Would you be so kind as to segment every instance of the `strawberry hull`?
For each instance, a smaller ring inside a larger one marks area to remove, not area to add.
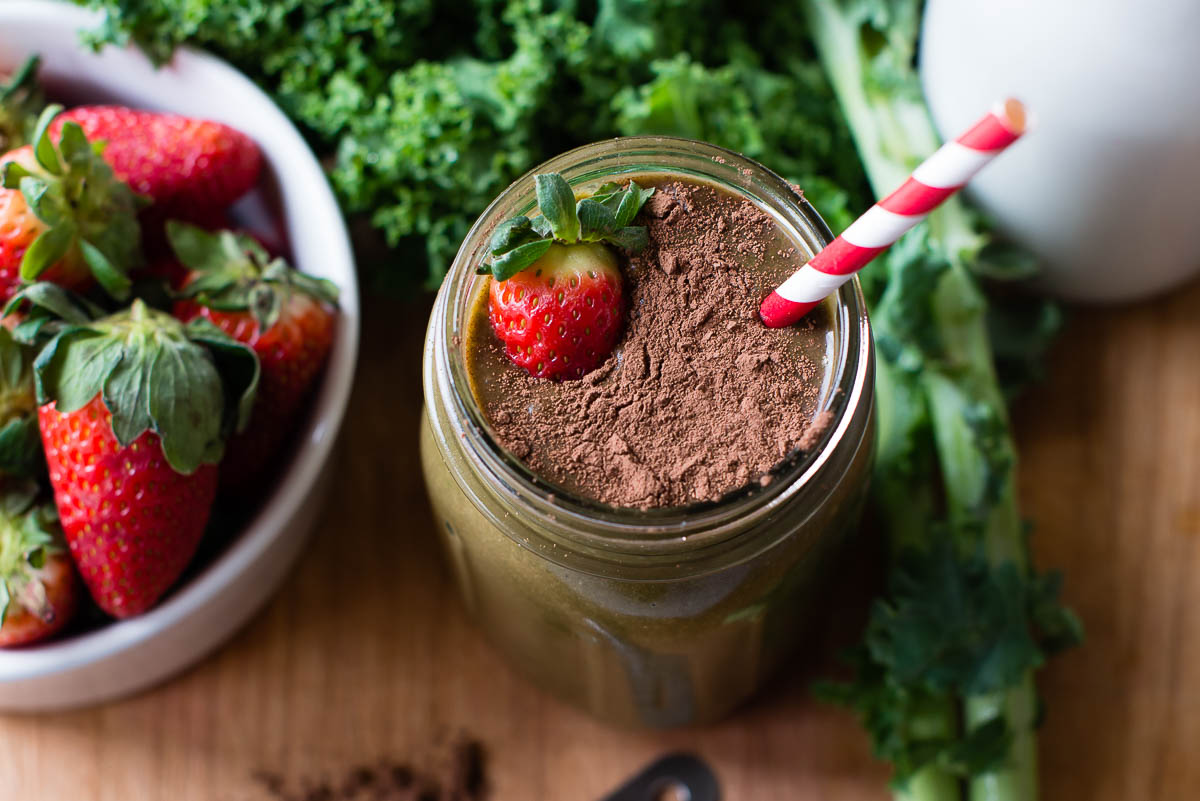
[[[0,299],[7,301],[22,285],[21,267],[26,253],[38,238],[49,228],[29,206],[21,190],[0,187]],[[67,288],[79,291],[86,290],[93,282],[89,271],[77,246],[72,248],[56,263],[48,267],[40,276],[42,280],[51,281]],[[35,166],[32,147],[25,146],[0,157],[0,170],[10,161],[26,167]]]
[[[10,605],[0,630],[0,648],[27,645],[47,639],[62,630],[72,619],[78,606],[79,590],[74,567],[66,554],[60,553],[47,558],[45,565],[40,571],[40,579],[44,587],[46,604],[44,609],[36,613],[17,604]]]
[[[287,450],[286,441],[294,430],[310,388],[315,385],[328,358],[334,332],[334,316],[321,304],[305,296],[293,295],[289,300],[289,312],[267,331],[260,333],[253,319],[244,314],[221,312],[186,301],[177,304],[175,314],[185,321],[202,315],[234,339],[252,348],[259,357],[262,371],[253,413],[245,430],[230,437],[221,466],[220,484],[222,492],[232,496],[252,497],[261,485],[261,475]]]

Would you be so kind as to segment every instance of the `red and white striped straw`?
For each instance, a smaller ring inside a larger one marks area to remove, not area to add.
[[[890,246],[972,178],[984,166],[1022,135],[1027,121],[1024,106],[1014,98],[1000,103],[965,133],[944,145],[918,167],[900,187],[871,208],[769,295],[761,304],[760,315],[767,327],[778,328],[795,323],[879,254]]]

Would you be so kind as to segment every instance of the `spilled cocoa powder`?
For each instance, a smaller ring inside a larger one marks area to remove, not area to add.
[[[260,770],[253,777],[268,798],[274,801],[484,801],[488,790],[485,772],[485,754],[479,741],[460,737],[430,766],[419,769],[406,762],[386,760],[371,764],[361,764],[348,768],[339,776],[332,778],[304,778],[292,782],[279,774]]]
[[[502,346],[489,329],[476,337],[477,347],[491,349],[477,360],[504,364],[491,372],[486,393],[476,393],[503,446],[551,482],[610,505],[647,509],[715,500],[752,482],[768,484],[771,470],[798,449],[813,448],[829,415],[815,415],[824,366],[810,354],[825,345],[818,314],[791,329],[765,329],[758,317],[759,303],[772,286],[799,264],[799,257],[770,217],[752,203],[704,184],[666,180],[659,182],[637,221],[649,227],[650,245],[625,263],[630,313],[627,328],[614,354],[600,367],[579,380],[558,383],[531,377],[504,360]]]

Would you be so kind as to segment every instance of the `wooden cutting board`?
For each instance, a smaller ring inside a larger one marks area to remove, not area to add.
[[[872,761],[865,736],[845,712],[816,704],[805,694],[812,669],[783,678],[734,719],[709,729],[662,733],[612,731],[540,694],[509,671],[465,621],[437,551],[418,466],[416,436],[421,397],[419,360],[427,303],[369,302],[365,344],[331,498],[310,549],[273,603],[227,646],[169,684],[128,700],[81,712],[0,719],[0,797],[44,801],[255,801],[268,798],[251,774],[264,770],[292,778],[344,775],[348,767],[380,758],[420,763],[459,730],[481,739],[488,753],[487,771],[494,801],[592,801],[648,760],[669,749],[692,749],[711,760],[731,801],[867,800],[887,798],[886,772]],[[1041,740],[1043,798],[1097,801],[1162,801],[1200,797],[1200,376],[1200,285],[1170,299],[1126,310],[1075,310],[1052,358],[1049,381],[1022,400],[1015,415],[1022,456],[1021,493],[1026,513],[1037,523],[1033,544],[1040,565],[1066,568],[1066,596],[1088,626],[1088,644],[1055,662],[1040,678],[1048,713]],[[853,575],[829,619],[826,653],[857,626],[870,570]]]

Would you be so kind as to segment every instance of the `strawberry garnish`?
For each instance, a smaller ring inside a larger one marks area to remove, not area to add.
[[[90,143],[77,123],[63,123],[57,142],[52,140],[48,129],[62,107],[50,106],[40,118],[33,144],[18,148],[0,158],[0,173],[4,187],[0,189],[0,293],[7,300],[22,282],[40,278],[80,290],[97,281],[112,297],[122,300],[129,295],[130,281],[126,274],[141,262],[140,231],[136,215],[140,204],[131,189],[119,180],[100,154],[101,145]]]
[[[180,262],[191,270],[175,308],[175,315],[185,321],[199,317],[209,320],[229,336],[253,349],[262,364],[257,400],[247,429],[231,439],[221,470],[221,486],[234,494],[251,495],[261,486],[261,476],[268,463],[277,458],[327,360],[333,341],[338,291],[334,283],[294,270],[280,257],[271,257],[262,244],[250,235],[228,231],[213,233],[177,222],[168,223],[168,235]]]
[[[51,483],[67,541],[82,576],[99,607],[118,618],[148,610],[181,573],[195,551],[207,523],[217,485],[217,469],[228,435],[248,421],[258,377],[258,363],[252,352],[201,319],[187,325],[136,300],[129,309],[93,322],[68,319],[44,348],[35,364],[40,404],[39,421]],[[60,299],[51,299],[56,310],[71,311]]]
[[[489,288],[489,316],[496,335],[505,343],[509,359],[535,377],[558,379],[579,378],[602,363],[610,355],[622,330],[625,304],[622,278],[612,245],[635,252],[647,244],[647,229],[629,225],[653,191],[631,182],[623,188],[611,183],[601,187],[596,194],[577,202],[569,184],[558,173],[535,176],[540,217],[517,216],[498,226],[490,242],[491,262],[479,271],[494,277]]]
[[[69,622],[77,606],[77,581],[74,568],[64,546],[53,504],[38,504],[39,489],[35,482],[10,482],[0,491],[0,647],[23,645],[43,640],[54,634]]]
[[[495,333],[505,344],[509,359],[533,376],[543,378],[578,378],[601,364],[612,351],[623,327],[624,300],[621,275],[615,257],[608,248],[600,244],[572,246],[553,244],[533,266],[504,281],[493,281],[489,289],[489,315]]]

